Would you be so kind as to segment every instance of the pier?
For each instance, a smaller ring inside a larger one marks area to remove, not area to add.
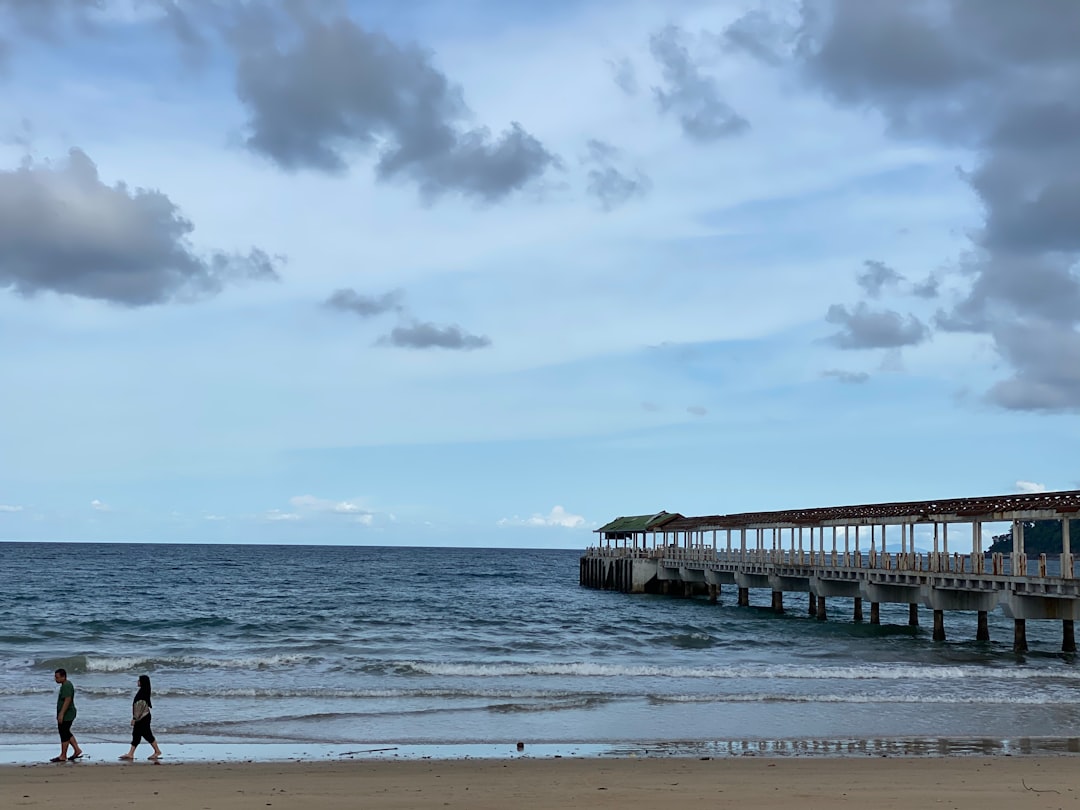
[[[1080,582],[1070,544],[1070,522],[1080,511],[1080,490],[1070,491],[689,517],[669,512],[618,518],[595,530],[599,540],[580,559],[580,585],[624,592],[706,597],[718,602],[724,585],[736,587],[737,605],[748,606],[750,588],[770,589],[773,611],[784,612],[784,594],[807,594],[806,611],[820,621],[829,618],[828,598],[850,600],[853,621],[864,621],[863,603],[868,604],[870,624],[878,624],[880,603],[908,604],[910,624],[919,624],[919,606],[933,611],[933,640],[946,640],[945,611],[977,611],[977,640],[988,640],[987,613],[998,608],[1014,620],[1014,650],[1027,651],[1026,620],[1061,620],[1063,652],[1076,652],[1074,622],[1080,615]],[[1061,556],[1042,554],[1029,561],[1024,549],[1025,522],[1059,520],[1062,527]],[[988,554],[981,548],[984,524],[1012,524],[1013,552]]]

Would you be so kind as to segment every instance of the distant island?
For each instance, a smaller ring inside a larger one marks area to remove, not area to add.
[[[1049,555],[1062,553],[1062,525],[1060,521],[1052,520],[1048,521],[1024,522],[1024,551],[1030,557],[1045,553]],[[1013,549],[1012,528],[1008,533],[993,536],[993,542],[988,549],[988,553],[1011,553]],[[1070,519],[1070,550],[1075,553],[1080,552],[1080,519]]]

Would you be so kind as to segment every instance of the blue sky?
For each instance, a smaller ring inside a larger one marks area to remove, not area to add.
[[[0,136],[0,539],[585,547],[592,529],[618,515],[665,511],[700,514],[1079,488],[1080,334],[1080,57],[1071,46],[1080,18],[1067,3],[973,5],[970,0],[757,2],[367,2],[58,0],[50,4],[0,0],[4,105]]]

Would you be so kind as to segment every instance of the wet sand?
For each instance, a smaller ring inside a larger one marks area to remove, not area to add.
[[[0,795],[3,807],[77,807],[81,810],[152,807],[162,810],[233,810],[363,808],[370,810],[469,808],[473,810],[596,808],[647,809],[666,807],[810,808],[871,807],[882,810],[942,807],[975,810],[1080,807],[1080,758],[1064,756],[802,758],[646,759],[555,759],[220,763],[153,764],[143,760],[131,763],[0,766]]]

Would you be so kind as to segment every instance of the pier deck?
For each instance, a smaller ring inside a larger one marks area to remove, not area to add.
[[[1080,491],[689,517],[667,513],[619,518],[596,530],[600,540],[581,557],[580,584],[632,593],[703,594],[715,602],[723,585],[737,586],[739,605],[747,605],[749,588],[771,589],[773,609],[782,610],[784,592],[808,593],[808,610],[821,619],[827,618],[827,597],[853,598],[855,620],[862,620],[862,600],[870,603],[870,621],[876,624],[880,602],[908,604],[914,624],[920,604],[934,611],[934,639],[944,640],[944,610],[969,610],[979,612],[978,638],[986,638],[986,612],[999,608],[1015,620],[1014,648],[1026,650],[1026,619],[1057,619],[1063,622],[1062,650],[1075,651],[1073,621],[1080,616],[1080,581],[1070,543],[1070,523],[1080,511]],[[1041,555],[1029,561],[1024,549],[1024,524],[1037,520],[1060,520],[1062,527],[1061,555]],[[1011,522],[1014,547],[1012,554],[986,554],[981,547],[983,524]],[[967,541],[967,552],[949,551],[949,527],[955,540]],[[917,549],[917,537],[933,550]],[[886,551],[894,543],[899,532],[899,550]]]

